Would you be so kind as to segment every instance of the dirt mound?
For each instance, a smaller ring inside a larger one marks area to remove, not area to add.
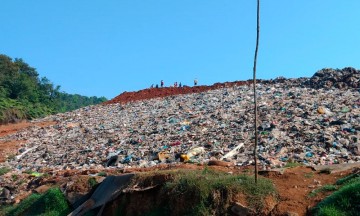
[[[216,89],[227,87],[246,85],[250,85],[252,81],[239,81],[220,83],[216,83],[210,86],[197,86],[191,87],[187,86],[181,87],[173,87],[155,88],[151,88],[140,90],[136,92],[124,92],[111,100],[109,100],[103,104],[125,103],[156,98],[184,94],[198,93]]]

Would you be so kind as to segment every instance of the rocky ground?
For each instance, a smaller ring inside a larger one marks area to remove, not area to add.
[[[74,175],[89,175],[103,171],[112,172],[146,171],[160,167],[173,168],[188,163],[196,163],[195,168],[216,161],[222,161],[222,166],[215,167],[237,173],[253,164],[252,152],[253,146],[253,116],[252,87],[250,82],[232,82],[208,87],[204,86],[176,88],[172,87],[142,90],[135,93],[124,93],[105,104],[83,108],[69,113],[59,114],[20,125],[0,126],[0,152],[1,167],[11,167],[11,172],[0,177],[0,187],[9,189],[11,196],[8,201],[15,201],[20,199],[37,186],[44,184],[44,182],[33,183],[36,173],[48,173],[46,182],[67,181]],[[278,78],[274,80],[260,81],[258,85],[259,120],[259,170],[268,171],[275,168],[280,168],[290,162],[297,162],[310,166],[340,164],[348,164],[356,166],[360,159],[360,72],[352,68],[345,68],[341,70],[325,69],[317,72],[312,78],[290,79]],[[285,210],[303,215],[308,207],[317,202],[322,197],[307,199],[306,194],[323,184],[334,182],[350,170],[325,175],[305,167],[287,170],[284,174],[267,174],[280,191],[281,202],[276,207],[283,214]]]

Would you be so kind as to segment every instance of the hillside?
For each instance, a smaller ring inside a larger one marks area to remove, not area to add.
[[[76,94],[70,94],[60,91],[60,86],[55,86],[50,80],[45,77],[40,77],[36,69],[25,62],[21,59],[15,58],[14,60],[6,55],[0,54],[0,125],[2,124],[11,123],[43,117],[47,115],[74,110],[85,106],[97,104],[104,102],[107,99],[103,97],[89,97]]]
[[[251,83],[247,81],[196,87],[147,89],[134,93],[124,93],[102,105],[90,106],[70,112],[53,115],[32,122],[30,126],[12,133],[4,133],[0,140],[0,148],[4,153],[4,146],[18,145],[17,151],[6,151],[4,161],[0,166],[10,168],[10,172],[1,177],[1,187],[7,187],[13,197],[9,202],[19,199],[37,186],[61,182],[62,188],[66,195],[74,198],[74,193],[75,175],[84,175],[85,180],[97,173],[103,172],[113,174],[164,169],[204,169],[204,167],[215,165],[216,169],[232,173],[252,172],[253,126],[253,108]],[[350,68],[345,68],[341,70],[325,69],[316,72],[312,78],[261,80],[257,86],[258,92],[260,122],[259,129],[261,135],[258,155],[260,168],[267,178],[272,179],[280,194],[280,201],[273,206],[272,212],[277,215],[292,212],[302,215],[325,195],[311,199],[307,198],[308,193],[324,184],[332,184],[341,177],[352,172],[348,169],[325,175],[317,171],[319,166],[326,166],[336,164],[359,167],[360,153],[360,71]],[[284,167],[290,164],[302,164],[313,168],[293,168],[281,174],[270,170]],[[46,178],[36,180],[36,176],[30,176],[34,172],[47,174]],[[14,176],[26,177],[22,182],[14,181]],[[76,192],[82,194],[90,188],[83,188]],[[232,155],[228,155],[235,147],[239,147]]]

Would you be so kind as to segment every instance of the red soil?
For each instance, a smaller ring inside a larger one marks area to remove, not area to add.
[[[111,100],[110,100],[103,104],[125,103],[142,100],[150,99],[154,98],[165,97],[174,95],[185,94],[198,93],[220,88],[229,87],[235,86],[248,85],[252,83],[252,81],[233,81],[235,82],[216,83],[210,86],[201,86],[187,87],[189,86],[181,87],[173,87],[155,88],[151,88],[140,90],[136,92],[124,92]]]

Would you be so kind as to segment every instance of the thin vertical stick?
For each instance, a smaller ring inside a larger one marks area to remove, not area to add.
[[[256,46],[254,59],[253,76],[253,82],[254,102],[254,107],[255,121],[254,125],[255,133],[255,139],[254,152],[255,172],[255,183],[257,183],[258,177],[258,173],[257,156],[258,136],[258,130],[257,132],[258,125],[257,118],[258,120],[257,105],[256,86],[256,72],[257,58],[259,39],[260,26],[259,22],[260,4],[260,0],[257,0],[257,31]]]

